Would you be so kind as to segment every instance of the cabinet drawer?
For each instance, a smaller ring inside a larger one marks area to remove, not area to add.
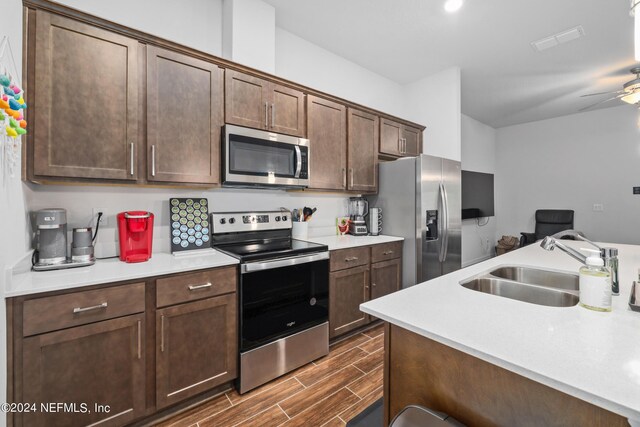
[[[232,266],[181,275],[173,276],[156,280],[156,303],[157,307],[162,307],[184,302],[197,300],[236,291],[236,267]]]
[[[368,246],[364,247],[360,247],[331,251],[330,260],[330,271],[334,271],[368,264],[370,257],[369,252],[371,247]]]
[[[28,336],[123,316],[136,313],[145,312],[145,283],[140,283],[126,285],[41,298],[24,301],[23,317],[23,335]]]
[[[374,263],[391,259],[400,258],[402,255],[402,240],[397,242],[393,242],[382,244],[377,245],[373,245],[371,251],[371,262]]]

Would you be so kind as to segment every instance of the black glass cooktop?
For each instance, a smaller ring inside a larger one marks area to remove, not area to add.
[[[250,242],[220,244],[213,247],[227,253],[243,262],[276,258],[282,258],[301,254],[327,251],[328,247],[325,245],[287,238],[287,239],[258,240]]]

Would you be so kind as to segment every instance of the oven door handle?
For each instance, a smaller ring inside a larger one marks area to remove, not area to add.
[[[278,268],[291,266],[325,260],[330,258],[328,251],[311,255],[286,258],[261,262],[256,262],[241,264],[241,274]]]

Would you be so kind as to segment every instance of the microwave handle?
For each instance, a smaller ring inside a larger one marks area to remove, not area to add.
[[[299,178],[301,172],[302,166],[302,160],[300,147],[297,144],[295,147],[297,162],[296,167],[296,171],[294,176],[295,178]]]

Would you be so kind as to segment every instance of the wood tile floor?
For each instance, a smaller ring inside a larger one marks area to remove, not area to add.
[[[331,426],[345,426],[348,421],[382,396],[383,374],[384,334],[383,325],[381,324],[331,345],[328,355],[243,395],[232,390],[184,413],[178,415],[161,423],[161,427],[211,427],[254,426],[258,427],[277,426],[306,426],[310,427]]]

